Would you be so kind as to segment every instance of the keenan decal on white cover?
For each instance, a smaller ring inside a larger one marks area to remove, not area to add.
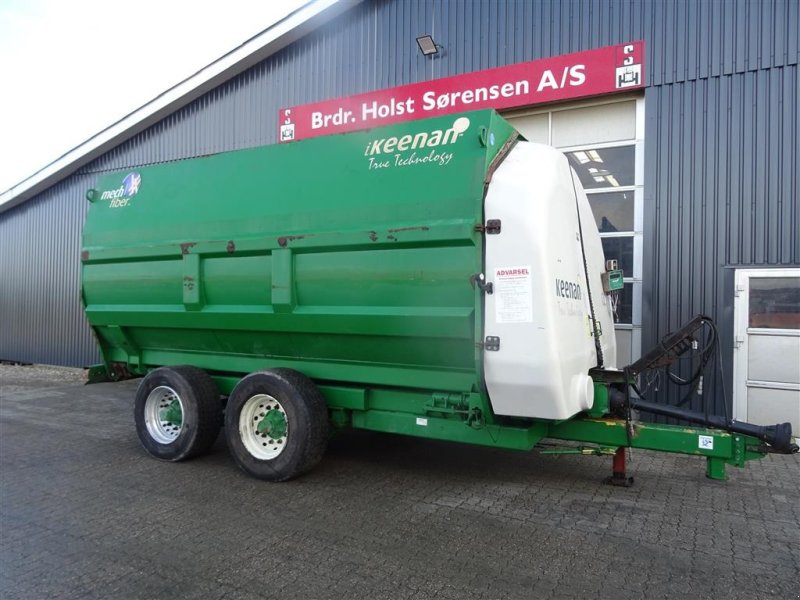
[[[556,296],[563,298],[579,300],[582,298],[580,284],[574,282],[556,278],[555,282],[556,288]]]

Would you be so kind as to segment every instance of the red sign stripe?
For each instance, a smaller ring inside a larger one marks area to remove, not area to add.
[[[532,61],[375,91],[357,95],[281,109],[279,113],[279,141],[284,142],[369,128],[382,125],[485,108],[506,109],[627,91],[644,87],[644,41],[635,42]]]

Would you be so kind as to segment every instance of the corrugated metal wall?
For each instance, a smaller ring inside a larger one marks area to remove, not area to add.
[[[80,366],[98,362],[98,354],[93,336],[84,317],[80,300],[80,235],[86,212],[85,191],[93,184],[94,175],[76,175],[65,180],[36,197],[7,212],[0,215],[0,360]]]
[[[643,320],[643,347],[655,346],[662,336],[700,312],[714,317],[720,329],[725,383],[729,405],[732,391],[734,269],[738,266],[800,265],[800,202],[798,198],[798,69],[797,65],[735,73],[648,88],[645,95],[646,115],[645,152],[646,156],[644,245]]]
[[[85,168],[83,173],[114,169],[276,142],[278,108],[629,41],[644,38],[647,43],[647,81],[658,86],[798,63],[798,2],[707,1],[651,1],[567,0],[547,2],[516,1],[366,0],[362,5],[187,106]],[[431,60],[420,55],[414,38],[427,31],[445,48],[441,57]]]
[[[0,358],[78,365],[95,360],[90,334],[84,327],[78,304],[78,230],[83,219],[83,190],[92,185],[97,172],[276,142],[278,108],[639,39],[646,40],[646,74],[644,347],[649,346],[697,312],[708,312],[720,321],[725,351],[725,366],[730,394],[733,280],[732,265],[800,264],[800,210],[798,206],[798,43],[800,16],[797,0],[663,0],[458,1],[432,0],[366,0],[363,4],[206,95],[97,160],[46,193],[0,216],[0,316]],[[445,51],[432,61],[419,55],[414,37],[430,32]]]

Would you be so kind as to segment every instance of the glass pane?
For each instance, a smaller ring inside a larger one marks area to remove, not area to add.
[[[584,189],[594,189],[634,185],[634,145],[620,147],[597,149],[588,149],[573,151],[566,153],[570,163],[578,175]]]
[[[588,195],[588,199],[594,215],[600,233],[633,231],[634,225],[634,191],[627,192],[618,192],[595,194]]]
[[[617,295],[616,308],[614,316],[614,322],[621,324],[632,324],[632,309],[633,287],[633,283],[625,283],[623,289],[616,293]]]
[[[610,260],[614,259],[618,260],[619,268],[622,269],[625,277],[633,277],[633,237],[613,237],[611,238],[601,238],[605,259]]]
[[[800,329],[800,277],[750,277],[749,306],[749,327],[760,328]]]

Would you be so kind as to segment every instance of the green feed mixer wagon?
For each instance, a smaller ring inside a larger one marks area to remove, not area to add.
[[[484,110],[291,143],[218,154],[105,175],[87,195],[90,204],[82,244],[82,299],[105,362],[90,372],[93,379],[143,376],[135,397],[135,424],[144,449],[156,458],[176,462],[208,451],[223,427],[234,461],[248,474],[271,481],[289,480],[319,463],[332,432],[352,428],[528,451],[544,439],[572,441],[555,452],[615,455],[612,482],[625,484],[624,449],[630,447],[705,456],[709,478],[724,479],[726,464],[741,466],[768,451],[795,452],[790,425],[758,426],[647,400],[636,385],[645,370],[666,368],[678,358],[695,357],[698,370],[683,380],[692,394],[716,339],[710,318],[699,316],[632,365],[617,365],[612,309],[623,279],[612,260],[607,265],[586,195],[564,155],[549,147],[527,142],[494,111]],[[639,413],[658,414],[692,423],[690,427],[641,422]]]

